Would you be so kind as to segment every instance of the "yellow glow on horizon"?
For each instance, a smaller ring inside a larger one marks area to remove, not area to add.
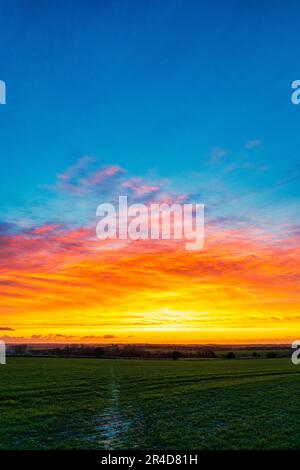
[[[88,257],[86,253],[49,253],[45,250],[40,254],[39,245],[35,245],[30,254],[23,262],[10,263],[1,271],[5,289],[0,296],[0,307],[1,321],[2,335],[8,342],[17,339],[40,342],[92,342],[213,343],[291,342],[300,324],[300,297],[299,282],[300,248],[269,245],[260,240],[243,238],[244,253],[236,242],[221,244],[219,239],[200,252],[153,250],[147,246],[133,252],[130,246],[117,250],[94,250],[92,246]],[[15,246],[29,241],[15,241]]]

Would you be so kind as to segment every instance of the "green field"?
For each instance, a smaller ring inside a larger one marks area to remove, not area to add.
[[[289,359],[183,361],[71,359],[21,358],[9,358],[6,366],[0,366],[0,449],[145,449],[149,450],[172,449],[300,449],[300,369],[292,365]]]

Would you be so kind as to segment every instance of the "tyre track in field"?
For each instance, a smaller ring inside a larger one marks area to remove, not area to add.
[[[162,388],[172,388],[175,386],[177,386],[209,382],[235,381],[237,382],[241,379],[248,379],[252,382],[257,378],[268,379],[268,378],[281,376],[284,377],[293,376],[297,375],[300,376],[300,371],[270,371],[256,372],[219,374],[212,374],[204,376],[195,375],[187,376],[180,376],[164,378],[152,379],[143,379],[131,383],[132,388],[136,386],[136,382],[142,382],[147,388],[149,390],[153,389],[153,390],[157,389],[158,385]]]
[[[109,405],[104,409],[101,417],[99,418],[100,424],[96,426],[97,434],[100,433],[101,437],[98,442],[102,444],[105,450],[112,450],[120,447],[120,445],[126,436],[127,431],[130,425],[129,421],[124,419],[120,411],[120,385],[116,378],[113,368],[110,368],[110,375],[108,385],[110,398],[109,396]]]

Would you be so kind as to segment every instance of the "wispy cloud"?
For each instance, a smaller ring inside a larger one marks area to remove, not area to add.
[[[130,175],[118,166],[99,167],[94,160],[85,159],[65,171],[50,189],[50,200],[42,201],[46,220],[34,219],[34,214],[40,207],[31,207],[32,221],[30,226],[9,221],[0,225],[1,262],[1,285],[0,308],[2,322],[18,332],[18,338],[64,342],[84,338],[89,341],[117,339],[121,342],[133,334],[138,340],[144,340],[161,329],[181,332],[186,339],[197,332],[211,338],[221,329],[225,331],[233,328],[241,334],[244,327],[254,335],[255,324],[270,328],[275,317],[277,327],[287,332],[292,318],[297,323],[297,312],[300,305],[299,284],[300,267],[299,232],[297,224],[287,224],[277,219],[277,229],[266,224],[265,214],[258,218],[252,201],[241,210],[241,191],[231,185],[228,189],[223,180],[218,181],[193,175],[198,186],[188,177],[183,185],[159,178]],[[205,250],[196,253],[186,252],[179,242],[140,240],[136,242],[122,241],[113,244],[108,241],[99,242],[95,235],[95,208],[103,200],[115,201],[119,194],[127,194],[132,202],[173,201],[208,202],[206,223]],[[69,183],[78,189],[84,197],[78,197],[78,191],[69,190]],[[57,210],[63,206],[67,212],[60,215]],[[68,212],[73,210],[73,219],[68,218]],[[190,188],[190,193],[182,190]],[[61,186],[62,181],[68,184]]]
[[[100,168],[95,168],[96,159],[92,157],[87,156],[82,158],[75,164],[62,173],[57,176],[57,181],[53,187],[56,190],[70,193],[79,196],[87,194],[88,192],[95,191],[97,188],[102,189],[106,182],[123,173],[122,168],[117,165],[113,165]]]
[[[262,143],[260,139],[251,139],[253,140],[248,140],[245,144],[245,148],[248,149],[252,149],[257,147],[261,145],[261,143]]]
[[[227,149],[220,147],[214,147],[211,151],[211,158],[213,162],[216,162],[222,159],[226,156],[227,156],[229,152],[228,151]]]

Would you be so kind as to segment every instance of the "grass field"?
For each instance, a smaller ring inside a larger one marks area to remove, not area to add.
[[[290,359],[180,361],[19,358],[9,358],[6,366],[0,366],[0,449],[76,449],[145,449],[149,450],[172,449],[293,449],[300,448],[300,369],[292,365]]]

